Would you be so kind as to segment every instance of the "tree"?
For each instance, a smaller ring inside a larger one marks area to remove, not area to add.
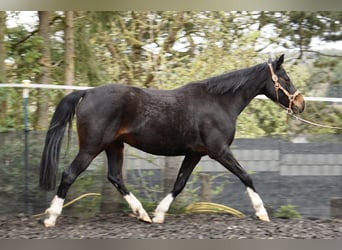
[[[2,83],[6,81],[5,61],[6,57],[5,41],[5,37],[6,17],[6,12],[4,11],[0,11],[0,83]],[[0,98],[0,128],[2,127],[6,127],[6,121],[7,101],[7,95],[6,95],[4,90],[0,90],[1,95]]]
[[[6,12],[2,11],[0,11],[0,82],[4,82],[6,78],[5,67],[6,52],[5,47],[5,36],[6,18]]]
[[[302,11],[272,12],[263,11],[259,18],[259,30],[263,27],[270,26],[274,27],[273,31],[275,36],[271,39],[277,42],[278,45],[288,49],[299,49],[298,59],[302,59],[305,52],[314,52],[311,48],[311,46],[313,39],[318,38],[324,41],[337,41],[341,39],[341,31],[342,12],[332,12],[322,11],[318,12]]]
[[[41,70],[37,77],[37,82],[41,84],[49,84],[51,79],[50,80],[51,74],[51,57],[49,29],[50,21],[50,11],[38,11],[39,21],[38,34],[42,40],[42,44],[40,48],[41,57],[40,58],[39,63],[41,67]],[[37,106],[37,119],[35,123],[35,129],[44,129],[48,127],[48,118],[49,98],[45,91],[39,89],[39,94]]]
[[[65,18],[64,39],[65,46],[64,53],[64,67],[65,81],[65,85],[67,85],[72,86],[74,81],[74,59],[75,55],[74,50],[74,41],[73,20],[74,12],[72,11],[66,11],[64,12]]]

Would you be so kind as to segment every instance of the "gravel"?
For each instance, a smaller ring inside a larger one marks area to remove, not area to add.
[[[42,218],[35,218],[25,215],[10,215],[0,217],[0,239],[81,239],[85,238],[90,239],[246,239],[284,239],[288,238],[295,239],[342,239],[342,220],[338,219],[273,219],[269,223],[260,221],[252,217],[247,217],[240,219],[227,214],[192,214],[168,215],[164,224],[150,224],[142,222],[126,214],[120,213],[116,213],[84,218],[79,218],[74,216],[62,215],[57,221],[56,227],[52,228],[45,228],[42,224]]]

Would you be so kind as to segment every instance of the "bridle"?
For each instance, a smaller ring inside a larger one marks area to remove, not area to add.
[[[292,109],[293,103],[296,98],[300,93],[297,89],[295,92],[296,93],[291,94],[284,88],[281,85],[278,80],[278,78],[276,74],[275,74],[271,63],[268,63],[272,75],[272,79],[274,83],[274,86],[276,94],[277,102],[282,108],[286,109],[289,114],[291,114],[293,113]],[[288,107],[286,107],[279,102],[279,96],[278,91],[279,89],[287,96],[289,100],[289,104]]]
[[[288,116],[291,116],[300,121],[306,123],[310,125],[326,128],[342,130],[342,127],[331,126],[317,123],[301,118],[297,116],[293,113],[292,108],[293,103],[296,98],[300,93],[297,89],[295,93],[291,94],[285,89],[279,83],[277,75],[275,74],[271,63],[268,63],[272,75],[272,79],[274,83],[275,93],[276,91],[277,104],[284,109],[287,110]],[[290,106],[286,107],[279,102],[279,98],[278,91],[280,88],[287,97],[288,97],[289,101],[289,105]]]

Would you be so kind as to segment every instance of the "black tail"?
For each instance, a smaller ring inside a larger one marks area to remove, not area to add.
[[[71,128],[72,123],[75,113],[77,105],[86,92],[85,90],[79,90],[71,93],[63,98],[57,106],[54,114],[51,121],[46,137],[45,144],[42,156],[40,170],[40,177],[39,182],[41,187],[47,190],[51,190],[55,188],[56,184],[56,177],[57,173],[60,150],[63,138],[67,124],[69,124],[69,128]]]

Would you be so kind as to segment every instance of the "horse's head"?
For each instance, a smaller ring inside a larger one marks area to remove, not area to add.
[[[292,112],[296,114],[300,113],[304,111],[305,105],[304,97],[296,89],[286,72],[282,66],[284,59],[284,55],[282,55],[274,61],[269,61],[268,66],[270,78],[267,82],[266,87],[266,91],[265,95],[272,100],[280,104],[280,105],[288,110],[288,112]]]

